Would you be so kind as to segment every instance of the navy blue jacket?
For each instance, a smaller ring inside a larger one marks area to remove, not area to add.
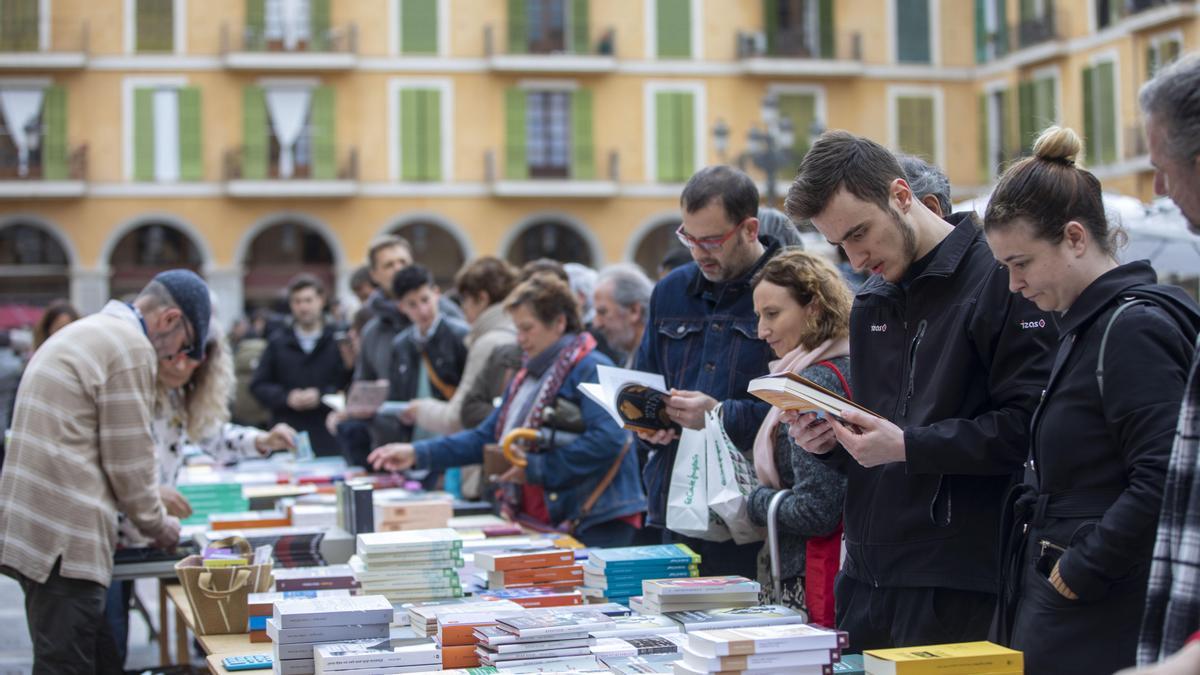
[[[775,239],[764,236],[759,239],[767,250],[743,276],[722,284],[707,282],[694,262],[678,267],[656,285],[651,298],[646,331],[636,359],[636,370],[662,374],[668,388],[702,392],[722,402],[722,420],[730,439],[745,452],[751,449],[758,430],[770,406],[746,392],[750,379],[769,373],[769,361],[775,358],[766,342],[758,338],[750,282],[756,272],[782,248]],[[644,445],[652,452],[644,470],[646,490],[651,497],[648,510],[650,525],[665,527],[667,494],[678,443],[667,446]]]
[[[580,406],[586,430],[566,444],[545,452],[528,454],[525,478],[529,484],[541,486],[545,492],[546,503],[553,525],[576,518],[582,505],[607,472],[623,446],[627,433],[618,426],[609,413],[579,391],[580,382],[597,382],[597,365],[613,365],[601,352],[593,351],[581,359],[565,378],[558,395]],[[451,467],[482,463],[484,445],[498,442],[496,427],[503,404],[476,427],[451,435],[415,443],[416,468],[442,471]],[[613,481],[597,500],[590,513],[578,526],[576,534],[585,532],[589,527],[643,511],[647,503],[638,474],[636,453],[627,452]],[[506,391],[505,402],[511,393]]]

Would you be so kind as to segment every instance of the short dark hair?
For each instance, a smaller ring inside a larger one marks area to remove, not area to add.
[[[373,268],[376,262],[375,258],[380,251],[396,246],[402,247],[412,256],[412,249],[410,243],[402,237],[392,234],[380,236],[372,240],[369,245],[367,259],[367,263],[369,267]]]
[[[363,285],[369,285],[375,288],[376,284],[370,274],[370,267],[367,265],[363,265],[356,268],[351,275],[349,281],[349,285],[352,290]]]
[[[898,178],[906,180],[906,176],[892,152],[875,142],[840,130],[825,132],[812,146],[803,159],[785,201],[785,211],[793,221],[810,219],[824,211],[838,190],[844,188],[854,197],[875,204],[887,212],[889,204],[891,183]]]
[[[319,296],[325,297],[326,293],[325,285],[314,275],[306,273],[302,273],[293,277],[289,282],[287,286],[286,294],[288,298],[300,291],[309,288],[313,289]]]
[[[517,281],[517,272],[510,263],[493,256],[483,256],[470,262],[457,273],[455,280],[455,287],[460,296],[476,296],[481,293],[487,293],[489,304],[499,303],[505,299],[515,286]]]
[[[399,300],[407,294],[424,286],[434,286],[434,280],[430,271],[421,264],[413,264],[396,272],[392,280],[392,288],[393,298]]]
[[[688,214],[694,213],[706,207],[716,199],[720,199],[724,211],[730,222],[736,224],[756,215],[759,204],[759,193],[753,181],[746,173],[726,165],[714,165],[699,170],[689,179],[681,195],[680,204]]]
[[[555,260],[548,258],[538,258],[524,264],[519,271],[518,280],[519,284],[537,275],[546,274],[556,277],[566,284],[570,283],[569,277],[565,269],[561,263]]]

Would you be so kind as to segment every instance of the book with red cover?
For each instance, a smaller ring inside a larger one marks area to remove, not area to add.
[[[505,571],[488,571],[488,588],[499,588],[540,585],[556,585],[566,583],[577,585],[583,584],[583,566],[575,564],[550,567],[537,567],[521,569],[512,569]]]
[[[476,567],[482,570],[491,571],[502,571],[570,565],[574,564],[575,560],[574,551],[567,549],[536,547],[516,548],[498,552],[482,551],[476,553],[474,559]]]

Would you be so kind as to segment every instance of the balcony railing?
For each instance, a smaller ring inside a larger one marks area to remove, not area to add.
[[[604,156],[598,157],[594,146],[571,146],[571,158],[566,162],[543,162],[531,161],[527,158],[520,164],[521,176],[512,176],[507,165],[501,166],[500,162],[527,152],[524,146],[507,146],[503,157],[494,149],[486,150],[484,158],[485,180],[493,186],[493,191],[500,196],[527,196],[532,197],[555,196],[602,197],[615,195],[620,178],[620,167],[619,154],[615,149]],[[577,169],[581,165],[594,167],[594,175],[581,176]]]
[[[297,159],[293,166],[291,176],[283,177],[278,157],[268,156],[264,165],[260,158],[252,165],[247,162],[245,145],[225,151],[223,161],[223,176],[228,194],[233,197],[296,198],[349,197],[356,193],[359,174],[359,163],[357,147],[347,150],[341,163],[329,172],[324,171],[313,162],[306,159]],[[337,152],[331,148],[327,152]]]
[[[85,181],[87,173],[87,144],[82,144],[70,150],[65,159],[65,175],[57,176],[53,175],[47,176],[46,161],[43,154],[44,150],[33,153],[27,160],[24,167],[21,166],[19,155],[11,151],[0,152],[0,180],[29,182],[40,181]]]
[[[1016,22],[1010,34],[1012,50],[1022,49],[1045,43],[1064,39],[1063,28],[1069,25],[1065,12],[1056,8],[1050,9],[1042,16],[1025,18]]]
[[[36,18],[20,20],[10,20],[0,23],[0,67],[83,68],[89,50],[89,24],[85,21],[50,21],[48,25]]]
[[[355,24],[315,31],[304,28],[276,30],[270,30],[259,27],[245,26],[232,26],[222,23],[220,37],[220,49],[222,54],[237,52],[266,53],[357,53],[357,28]]]
[[[739,59],[768,58],[792,59],[835,60],[862,62],[863,58],[862,35],[858,32],[847,32],[834,36],[831,46],[822,44],[819,38],[799,36],[793,32],[777,31],[773,40],[768,41],[768,36],[763,32],[752,32],[740,31],[736,37],[736,54]]]
[[[514,38],[499,31],[491,24],[484,26],[484,54],[489,57],[500,55],[541,55],[614,56],[616,49],[616,29],[608,28],[601,32],[589,31],[588,41],[582,45],[575,40],[576,26],[568,23],[560,27],[543,29],[538,36],[527,36]],[[501,41],[497,43],[498,33]]]
[[[335,174],[323,177],[318,175],[319,171],[315,170],[315,162],[298,160],[293,165],[291,177],[282,177],[278,158],[268,156],[265,174],[259,175],[255,167],[247,170],[244,145],[225,151],[223,166],[223,176],[226,181],[239,180],[300,181],[309,180],[325,180],[354,181],[358,180],[358,148],[352,148],[346,153],[345,161],[336,168]]]

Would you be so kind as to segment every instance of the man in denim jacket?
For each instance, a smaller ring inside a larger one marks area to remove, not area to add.
[[[728,166],[711,166],[694,174],[681,195],[683,222],[677,233],[695,261],[676,269],[658,283],[651,298],[647,328],[636,359],[637,370],[662,374],[671,390],[667,413],[684,428],[702,429],[705,412],[720,404],[725,431],[737,446],[748,451],[769,407],[746,392],[748,380],[767,373],[772,354],[766,343],[758,339],[749,280],[781,248],[773,238],[759,237],[758,192],[752,180],[744,173]],[[758,544],[742,545],[698,541],[665,529],[667,493],[677,448],[677,435],[674,431],[639,435],[652,453],[643,472],[649,500],[649,525],[664,529],[664,542],[685,542],[702,556],[701,575],[740,574],[754,579]]]

